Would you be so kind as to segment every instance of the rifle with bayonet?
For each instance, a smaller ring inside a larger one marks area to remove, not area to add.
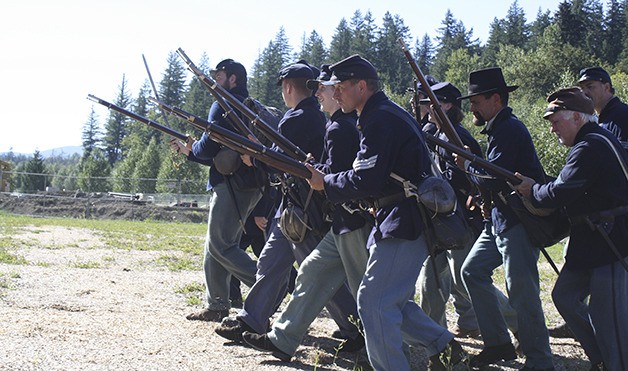
[[[205,120],[178,108],[169,106],[152,98],[151,100],[159,104],[160,108],[167,112],[172,113],[199,129],[205,131],[210,138],[218,143],[239,153],[248,155],[273,167],[279,170],[307,180],[311,177],[310,171],[301,163],[292,158],[235,133],[216,124],[210,123]],[[89,94],[87,98],[94,102],[98,103],[148,126],[175,138],[185,141],[188,136],[166,127],[154,121],[134,113],[112,103],[108,102],[93,95]]]
[[[191,60],[180,47],[177,52],[185,62],[189,68],[216,99],[223,109],[232,111],[231,106],[248,118],[253,125],[265,136],[287,154],[295,159],[299,161],[305,161],[308,155],[264,121],[261,117],[240,101],[214,80],[203,73]],[[254,135],[245,124],[246,129],[238,127],[241,132],[246,135]]]

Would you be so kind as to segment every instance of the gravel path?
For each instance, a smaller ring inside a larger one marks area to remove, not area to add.
[[[88,230],[60,227],[40,227],[18,235],[24,242],[19,250],[10,252],[24,257],[28,264],[16,265],[0,264],[0,369],[5,370],[296,370],[339,370],[368,369],[365,352],[335,357],[334,347],[339,343],[328,338],[335,326],[323,313],[315,322],[293,362],[285,363],[249,348],[226,343],[213,332],[217,324],[185,320],[185,315],[201,308],[186,304],[186,296],[176,292],[178,288],[202,282],[201,271],[170,271],[155,261],[163,252],[110,249]],[[553,339],[552,348],[556,355],[557,370],[587,370],[588,366],[581,348],[571,340]],[[425,360],[421,350],[412,350],[413,368],[420,370],[425,368]],[[476,353],[482,344],[466,339],[463,343],[471,353]],[[493,369],[511,370],[522,367],[521,359]]]

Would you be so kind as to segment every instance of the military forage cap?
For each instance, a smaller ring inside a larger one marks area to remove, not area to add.
[[[426,82],[430,85],[428,86],[433,86],[439,82],[431,75],[426,75],[425,78]],[[425,90],[421,82],[417,82],[417,89],[420,93],[425,94]]]
[[[436,84],[432,86],[432,90],[440,102],[446,102],[451,103],[459,107],[462,105],[459,99],[461,95],[459,89],[449,82],[442,82]],[[424,99],[420,99],[419,103],[423,104],[427,104],[432,103],[428,97]]]
[[[311,79],[306,82],[308,89],[312,90],[316,90],[318,87],[319,82],[325,81],[329,81],[331,77],[330,65],[328,64],[323,64],[320,69],[320,73],[316,79]]]
[[[245,67],[241,64],[237,62],[232,59],[225,59],[216,65],[215,69],[211,70],[212,73],[215,73],[223,69],[227,74],[234,74],[239,78],[237,79],[242,79],[246,78],[247,74]]]
[[[340,82],[352,79],[378,79],[377,73],[373,65],[367,60],[356,54],[330,65],[330,69],[332,73],[331,80],[322,83],[325,85],[332,85],[340,83]]]
[[[585,68],[580,71],[580,77],[578,83],[586,81],[600,81],[604,83],[611,83],[611,78],[607,71],[600,67],[596,66],[597,67],[591,67]]]
[[[548,119],[553,114],[559,111],[564,110],[574,111],[594,115],[594,106],[593,101],[584,94],[580,88],[576,87],[569,88],[565,88],[557,91],[548,96],[547,100],[549,104],[542,118]]]
[[[280,70],[277,85],[281,87],[282,80],[287,79],[297,79],[295,78],[313,79],[315,76],[312,67],[302,60],[285,67]],[[315,73],[318,74],[318,72]]]

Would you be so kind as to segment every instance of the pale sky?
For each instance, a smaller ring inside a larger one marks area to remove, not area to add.
[[[283,26],[293,48],[298,51],[303,36],[316,29],[328,47],[337,26],[343,16],[348,22],[355,11],[370,11],[379,27],[386,11],[401,16],[414,39],[427,33],[434,39],[448,8],[484,44],[487,40],[490,24],[495,17],[503,19],[513,1],[425,0],[383,1],[379,0],[348,1],[324,0],[311,2],[246,0],[239,1],[163,0],[22,0],[3,1],[0,7],[0,69],[2,85],[0,92],[0,152],[31,153],[66,146],[80,146],[82,129],[93,103],[85,98],[89,93],[110,101],[114,100],[124,73],[129,84],[129,92],[135,97],[147,76],[142,57],[144,53],[156,84],[161,80],[168,54],[180,47],[198,64],[202,53],[207,52],[211,66],[226,58],[232,58],[241,62],[250,70],[256,58]],[[539,8],[555,12],[560,0],[518,0],[529,23],[535,19]],[[96,104],[94,108],[103,126],[108,116],[107,108]]]

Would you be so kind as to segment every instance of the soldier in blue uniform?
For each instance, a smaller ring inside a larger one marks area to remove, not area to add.
[[[200,312],[190,314],[186,318],[192,320],[219,321],[228,314],[230,306],[229,295],[229,284],[232,274],[249,287],[255,282],[256,265],[246,252],[239,248],[239,242],[243,233],[245,220],[262,196],[264,186],[258,183],[255,174],[244,166],[240,166],[234,175],[222,175],[214,164],[214,159],[223,148],[204,133],[198,141],[188,140],[187,155],[188,160],[211,166],[207,188],[210,193],[208,227],[205,243],[203,269],[204,267],[208,306]],[[220,62],[212,72],[216,81],[238,99],[242,101],[248,96],[246,70],[241,64],[231,59],[227,59]],[[215,101],[210,108],[208,120],[230,130],[235,130],[223,116],[225,110]],[[238,177],[238,182],[234,182],[234,177]],[[183,146],[176,147],[181,150]]]
[[[330,201],[336,204],[354,200],[371,200],[375,209],[375,222],[368,239],[369,258],[365,274],[358,290],[358,310],[365,334],[367,351],[372,366],[378,370],[409,370],[410,366],[401,347],[404,342],[413,346],[423,346],[434,361],[434,365],[444,367],[439,358],[440,352],[452,351],[452,363],[460,362],[466,354],[451,333],[428,317],[413,300],[416,280],[422,264],[428,253],[423,231],[424,227],[417,201],[407,197],[400,186],[390,181],[390,174],[394,173],[416,184],[430,172],[430,159],[416,121],[409,113],[390,101],[379,88],[378,75],[371,63],[357,54],[331,65],[332,77],[326,84],[335,85],[335,97],[344,112],[357,111],[359,128],[363,135],[357,155],[350,170],[326,174],[309,166],[313,176],[309,181],[313,189],[325,191]]]
[[[581,70],[578,84],[585,94],[593,101],[595,110],[598,116],[598,122],[601,126],[610,131],[621,141],[623,146],[628,150],[628,106],[615,96],[610,76],[605,70],[600,67],[589,67]]]
[[[434,255],[430,255],[426,260],[419,276],[420,292],[420,298],[419,305],[430,317],[443,326],[448,327],[445,314],[447,303],[450,293],[454,300],[454,307],[458,317],[457,324],[451,332],[457,337],[478,337],[480,333],[471,302],[460,277],[460,269],[473,243],[472,241],[466,248],[457,250],[450,250]],[[462,206],[476,237],[482,228],[482,220],[478,207],[472,212],[465,208],[472,188],[465,173],[455,165],[451,153],[438,146],[435,150],[435,161],[444,178],[448,179],[456,194],[458,205]],[[477,142],[461,123],[464,116],[462,112],[459,98],[461,94],[458,88],[448,82],[441,82],[432,86],[433,92],[463,143],[469,147],[471,152],[482,158],[481,148]],[[432,134],[442,140],[449,141],[447,137],[436,120],[433,112],[429,112],[428,117],[437,130]],[[418,102],[429,111],[431,102],[429,98],[423,98]]]
[[[503,360],[512,360],[517,357],[493,284],[492,276],[495,269],[503,264],[510,306],[516,311],[519,325],[519,341],[526,358],[524,370],[553,370],[553,365],[548,333],[541,304],[538,268],[539,247],[533,246],[520,221],[504,198],[512,191],[505,180],[472,176],[471,180],[481,188],[483,196],[492,199],[491,223],[487,223],[463,264],[462,271],[463,281],[471,298],[485,347],[479,354],[470,359],[471,367],[480,367]],[[544,172],[538,158],[530,135],[524,124],[514,116],[508,104],[509,93],[515,90],[518,86],[507,86],[500,68],[490,68],[470,72],[468,94],[460,99],[470,99],[470,109],[474,116],[474,125],[486,125],[482,132],[488,135],[487,160],[507,170],[524,172],[541,183],[544,179]],[[469,166],[469,162],[457,157],[459,166],[472,173],[479,171]]]
[[[243,340],[257,349],[270,352],[278,358],[287,361],[293,356],[309,326],[336,291],[348,281],[351,293],[355,296],[365,271],[368,258],[366,242],[372,224],[366,220],[364,212],[350,212],[342,205],[336,205],[333,212],[331,229],[310,255],[301,264],[297,278],[297,287],[290,300],[278,318],[274,321],[270,332],[262,335],[251,333],[243,333]],[[308,80],[308,87],[314,91],[323,110],[331,115],[327,122],[323,157],[316,167],[325,173],[332,173],[350,169],[359,147],[359,133],[356,126],[357,116],[355,111],[344,113],[337,102],[333,99],[334,87],[320,84],[332,78],[328,65],[323,65],[317,80]],[[341,350],[354,351],[363,347],[364,342],[361,336],[357,339],[348,339],[342,345]]]
[[[572,226],[564,264],[552,292],[552,298],[558,310],[581,344],[592,365],[591,370],[628,370],[628,273],[626,264],[628,253],[628,156],[614,135],[598,126],[594,114],[594,103],[577,88],[568,88],[556,91],[547,98],[549,105],[543,117],[551,122],[551,131],[556,134],[561,144],[571,147],[564,167],[555,181],[547,183],[537,182],[533,179],[516,174],[523,181],[516,187],[518,192],[530,199],[533,206],[545,208],[565,207]]]
[[[279,227],[278,219],[289,200],[284,195],[267,242],[262,251],[257,263],[257,279],[246,297],[243,307],[234,320],[227,317],[216,331],[218,335],[237,342],[242,342],[242,332],[247,331],[264,335],[268,330],[271,317],[285,296],[289,274],[295,261],[300,265],[324,236],[313,230],[308,232],[303,241],[296,243],[290,241]],[[317,158],[321,157],[325,132],[325,116],[320,110],[317,100],[306,86],[307,80],[315,78],[313,68],[304,61],[299,61],[282,69],[279,74],[278,85],[282,87],[282,95],[286,105],[290,108],[284,115],[278,126],[279,132],[306,153],[310,153]],[[329,312],[338,325],[343,336],[353,339],[358,338],[358,330],[349,320],[350,315],[357,316],[356,304],[347,287],[341,287],[327,306]],[[244,155],[245,163],[253,165]],[[303,186],[307,187],[307,183],[303,182]]]

